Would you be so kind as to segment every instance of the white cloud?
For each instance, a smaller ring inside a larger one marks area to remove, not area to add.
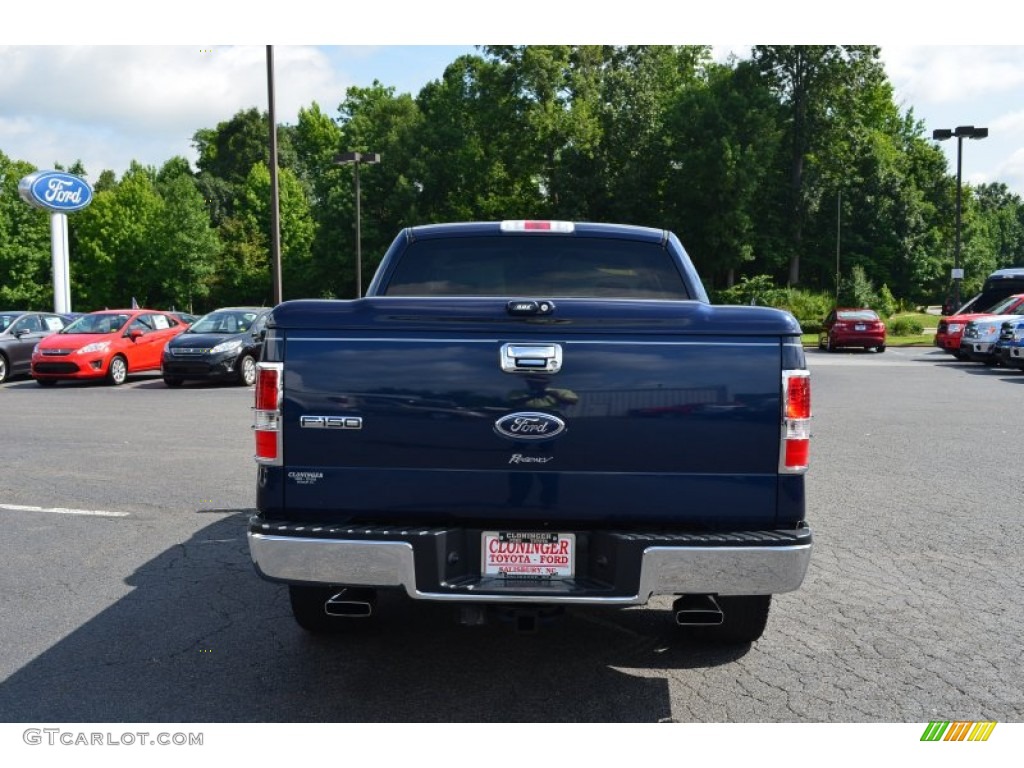
[[[6,114],[19,116],[0,123],[0,150],[17,136],[20,158],[44,167],[56,161],[68,164],[80,158],[93,177],[107,167],[121,174],[133,159],[148,165],[159,165],[177,153],[195,160],[190,140],[196,130],[230,119],[237,111],[254,107],[264,112],[268,104],[266,47],[130,46],[51,46],[0,48],[0,99]],[[321,50],[310,47],[274,47],[275,106],[279,123],[295,123],[298,109],[317,101],[330,111],[342,100],[346,86]]]
[[[1002,94],[1020,96],[1024,81],[1024,46],[919,46],[915,47],[885,46],[881,49],[887,72],[898,92],[910,104],[948,104]]]

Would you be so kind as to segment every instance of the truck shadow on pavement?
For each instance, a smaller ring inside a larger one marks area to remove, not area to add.
[[[124,579],[134,590],[102,612],[76,628],[0,684],[0,722],[363,722],[658,721],[672,718],[668,678],[736,661],[750,646],[726,649],[691,644],[675,634],[667,609],[582,610],[570,612],[535,634],[522,634],[499,622],[470,628],[456,624],[452,607],[414,601],[401,594],[382,594],[375,618],[354,621],[351,631],[338,636],[312,636],[300,630],[291,617],[286,588],[259,580],[250,562],[245,535],[248,510],[218,510],[220,517],[183,543],[162,552]]]

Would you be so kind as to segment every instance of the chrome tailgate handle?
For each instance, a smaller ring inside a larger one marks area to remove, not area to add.
[[[501,367],[504,372],[511,373],[530,372],[555,373],[560,370],[562,363],[562,350],[559,344],[521,344],[509,343],[501,346]]]

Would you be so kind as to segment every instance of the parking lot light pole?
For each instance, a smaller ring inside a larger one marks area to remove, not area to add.
[[[278,167],[278,146],[276,129],[273,46],[267,45],[266,50],[268,93],[269,155],[269,166],[271,193],[270,208],[271,258],[273,293],[274,304],[283,302],[283,292],[280,229],[280,209]]]
[[[361,240],[360,164],[380,164],[380,153],[353,152],[340,153],[334,160],[335,164],[342,165],[354,164],[355,195],[356,201],[356,298],[362,297]]]
[[[981,139],[988,137],[988,129],[974,126],[959,126],[954,129],[933,129],[933,139],[937,141],[943,141],[953,137],[957,137],[957,180],[955,248],[953,276],[954,286],[953,300],[955,308],[959,308],[961,304],[961,282],[963,278],[963,271],[960,265],[961,238],[962,184],[962,143],[964,138]]]

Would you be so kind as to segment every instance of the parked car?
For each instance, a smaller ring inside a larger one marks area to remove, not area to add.
[[[875,311],[868,308],[835,308],[824,320],[822,330],[819,335],[819,348],[831,352],[841,348],[855,348],[874,349],[879,353],[884,352],[886,344],[886,328],[884,323]]]
[[[995,271],[986,278],[981,291],[947,317],[943,317],[939,322],[934,339],[935,346],[960,359],[967,360],[967,356],[960,351],[960,344],[964,328],[968,322],[986,314],[1011,313],[1017,306],[1007,307],[1011,299],[1016,299],[1016,304],[1024,303],[1024,268],[1008,268]]]
[[[961,347],[963,335],[968,323],[995,315],[1005,314],[1009,315],[1019,312],[1024,312],[1024,293],[1018,293],[1001,299],[991,306],[983,310],[979,308],[976,301],[968,307],[971,311],[958,310],[957,314],[941,319],[938,324],[934,342],[936,346],[962,360],[967,360],[971,359]]]
[[[172,338],[188,327],[171,314],[147,309],[123,309],[92,312],[73,322],[65,328],[38,343],[32,355],[31,374],[41,386],[52,385],[61,380],[105,379],[111,385],[121,385],[130,373],[159,369],[164,346]]]
[[[1021,313],[1024,313],[1024,304],[1016,314],[984,315],[967,323],[964,329],[960,345],[961,359],[993,365],[999,364],[1000,360],[996,352],[996,346],[1004,323],[1021,319]]]
[[[996,352],[1002,365],[1011,368],[1024,370],[1024,316],[1016,319],[1003,322],[1001,326],[1001,330]]]
[[[179,386],[186,380],[232,380],[244,386],[253,386],[256,376],[256,363],[259,359],[263,333],[269,308],[231,307],[216,310],[199,318],[187,329],[168,343],[163,352],[161,368],[164,382],[169,387]]]
[[[32,350],[37,343],[47,336],[62,329],[72,321],[67,316],[52,313],[25,311],[1,311],[0,316],[0,383],[15,376],[29,374]]]

